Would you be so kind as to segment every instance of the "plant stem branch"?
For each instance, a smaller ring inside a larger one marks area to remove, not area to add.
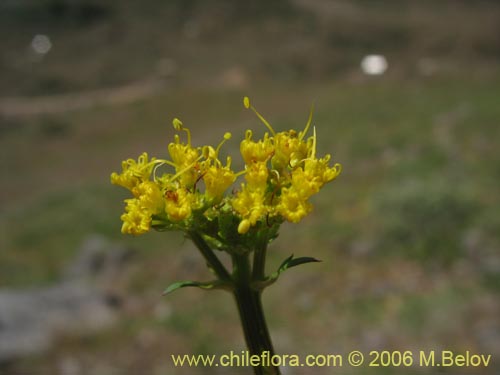
[[[193,231],[188,233],[188,234],[207,262],[210,268],[212,268],[221,281],[229,281],[232,279],[231,276],[225,267],[220,261],[213,251],[208,245],[201,235]]]
[[[253,367],[255,375],[280,375],[279,368],[272,365],[270,360],[274,354],[274,350],[265,319],[261,299],[261,292],[251,288],[251,281],[252,273],[250,267],[250,263],[247,254],[239,255],[233,255],[233,279],[235,283],[234,294],[243,328],[245,339],[249,352],[250,356],[255,355],[261,357],[260,365]]]
[[[259,280],[263,279],[264,275],[267,241],[260,241],[254,253],[253,268],[251,266],[248,254],[232,254],[233,266],[233,271],[232,276],[227,270],[200,234],[193,231],[188,234],[207,262],[210,268],[212,268],[220,280],[225,281],[229,281],[233,286],[233,293],[237,306],[246,342],[250,356],[256,355],[260,357],[260,364],[253,367],[255,375],[280,375],[279,367],[276,367],[271,364],[271,359],[274,354],[274,350],[264,315],[261,298],[261,291],[253,289],[251,285],[254,280]]]

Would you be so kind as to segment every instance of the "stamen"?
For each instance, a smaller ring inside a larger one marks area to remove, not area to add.
[[[176,166],[176,164],[168,160],[162,159],[157,159],[153,161],[152,160],[151,164],[157,164],[161,165],[163,164],[167,164],[174,167]]]
[[[220,142],[215,151],[215,158],[218,158],[218,154],[222,146],[227,140],[231,139],[231,133],[227,132],[224,135],[224,139]]]
[[[202,151],[202,156],[206,159],[208,159],[210,156],[210,148],[212,147],[208,146],[203,146]]]
[[[190,147],[191,145],[191,133],[189,129],[187,128],[183,128],[184,132],[185,130],[187,134],[187,143]]]
[[[216,159],[217,155],[216,151],[212,146],[208,146],[208,158],[212,159]]]
[[[191,134],[189,129],[183,126],[183,125],[182,121],[177,118],[174,118],[172,123],[175,130],[179,131],[184,130],[187,134],[187,144],[191,146]]]
[[[334,165],[332,169],[334,169],[336,173],[336,177],[337,176],[341,173],[342,169],[342,165],[338,163],[334,164]]]
[[[144,163],[147,159],[147,153],[146,156],[144,152],[143,154],[140,155],[138,159],[138,164],[144,164]]]
[[[151,163],[156,165],[153,170],[153,179],[155,182],[157,181],[156,176],[156,170],[163,165],[167,164],[173,167],[177,167],[176,166],[173,162],[166,160],[162,159],[158,159]]]
[[[155,166],[153,170],[153,181],[156,182],[157,182],[156,174],[156,170],[163,164],[159,164]]]
[[[245,174],[247,172],[246,168],[245,170],[243,170],[234,174],[234,175],[236,178],[240,176]]]
[[[244,97],[244,105],[246,109],[250,108],[263,123],[269,129],[273,136],[277,135],[276,134],[274,130],[267,120],[250,104],[250,101],[248,97]]]
[[[312,151],[311,158],[314,159],[315,159],[316,149],[316,130],[314,126],[313,129],[313,140]]]
[[[174,118],[172,122],[175,130],[179,131],[183,129],[183,125],[182,121],[177,118]]]
[[[203,157],[203,155],[200,155],[196,160],[185,168],[180,171],[173,176],[170,180],[172,181],[179,177],[190,169],[194,167],[198,161],[202,159]]]
[[[303,131],[304,132],[299,133],[299,140],[302,140],[303,138],[306,134],[312,122],[312,118],[314,109],[314,104],[312,104],[311,107],[309,117],[305,127]]]

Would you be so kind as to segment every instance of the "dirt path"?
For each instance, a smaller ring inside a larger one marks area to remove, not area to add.
[[[36,97],[16,97],[0,98],[0,116],[20,117],[27,116],[35,116],[45,114],[54,114],[77,110],[85,109],[100,105],[107,105],[124,104],[139,100],[150,96],[165,89],[166,85],[165,80],[158,78],[146,79],[116,88],[102,89],[78,93],[73,93],[57,95]]]

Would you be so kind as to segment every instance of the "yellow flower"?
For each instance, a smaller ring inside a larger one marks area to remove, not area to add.
[[[184,130],[187,134],[187,143],[185,144],[180,142],[180,137],[176,134],[173,142],[168,145],[168,149],[172,162],[167,163],[174,166],[177,174],[178,174],[182,184],[185,186],[192,187],[198,179],[198,175],[196,170],[194,167],[200,156],[200,150],[191,146],[191,134],[188,128],[183,127],[182,122],[176,118],[173,121],[174,128],[177,130]]]
[[[276,207],[276,211],[287,220],[294,223],[297,223],[312,210],[312,205],[303,197],[299,194],[293,186],[290,188],[283,188],[281,194],[279,201]]]
[[[306,178],[313,179],[317,180],[320,184],[321,188],[324,184],[333,180],[340,174],[342,169],[341,164],[337,163],[331,168],[327,165],[330,159],[330,155],[326,155],[325,158],[319,159],[309,159],[305,160],[304,167],[304,171],[306,175]]]
[[[272,156],[272,168],[281,173],[285,168],[289,167],[293,168],[303,161],[307,156],[311,147],[313,142],[303,140],[312,122],[313,107],[312,107],[304,130],[298,133],[294,130],[277,133],[266,119],[252,106],[248,97],[244,97],[244,107],[252,110],[256,115],[271,132],[272,137],[268,138],[267,132],[263,140],[256,143],[250,141],[251,135],[251,131],[247,131],[246,139],[242,143],[241,151],[246,164],[249,164],[249,161],[266,161],[268,156]],[[269,154],[263,154],[261,150],[266,143],[268,143]],[[261,158],[255,157],[260,155]]]
[[[156,214],[160,213],[163,209],[164,205],[164,199],[161,191],[157,183],[150,181],[145,181],[135,187],[132,191],[134,195],[139,201],[141,209],[149,211],[152,214]]]
[[[269,171],[267,167],[266,162],[255,162],[247,166],[245,177],[249,187],[257,189],[265,190],[269,174]]]
[[[137,235],[145,233],[150,230],[151,220],[151,214],[148,210],[142,209],[140,203],[138,199],[128,199],[124,201],[128,204],[125,209],[126,212],[120,217],[123,222],[121,232],[124,234],[130,234]]]
[[[139,156],[137,163],[134,159],[128,159],[122,162],[122,173],[118,175],[115,171],[111,175],[111,184],[119,185],[131,190],[137,185],[143,181],[147,181],[149,178],[155,164],[155,157],[148,161],[148,153],[144,153]]]
[[[309,175],[301,168],[297,168],[292,172],[291,185],[295,193],[303,199],[307,199],[314,194],[318,192],[323,184],[319,179],[313,176]]]
[[[187,133],[187,141],[182,143],[178,133],[167,147],[171,160],[148,158],[147,152],[140,155],[138,160],[128,159],[122,162],[122,172],[111,174],[111,182],[129,189],[135,198],[126,200],[125,212],[121,217],[123,221],[122,233],[141,234],[150,230],[152,218],[161,225],[177,222],[188,231],[190,225],[198,225],[188,220],[194,211],[203,213],[197,217],[210,219],[219,215],[221,207],[231,206],[234,214],[240,218],[238,233],[243,234],[259,223],[278,223],[282,219],[297,223],[312,210],[312,206],[307,200],[315,194],[328,182],[336,178],[341,172],[340,164],[329,167],[330,155],[320,158],[316,158],[316,132],[314,127],[312,137],[305,138],[312,122],[312,108],[305,128],[301,131],[291,130],[277,133],[270,124],[250,103],[249,98],[244,97],[244,106],[252,110],[268,129],[261,139],[252,140],[252,131],[248,130],[239,148],[245,164],[245,170],[236,174],[231,168],[231,158],[223,165],[219,158],[219,152],[225,141],[232,137],[228,132],[216,148],[210,146],[192,147],[190,130],[178,119],[173,120],[174,129]],[[242,173],[246,176],[239,192],[224,197],[225,192]],[[172,166],[176,172],[159,174],[161,166]],[[268,221],[275,216],[278,221]]]
[[[251,140],[252,133],[248,131],[240,149],[246,164],[246,175],[247,185],[242,185],[242,190],[233,200],[233,208],[242,218],[238,232],[244,233],[266,214],[273,216],[280,216],[291,222],[297,223],[312,210],[312,206],[307,200],[319,191],[324,184],[336,178],[341,170],[340,164],[335,164],[331,169],[328,164],[330,159],[329,155],[321,159],[316,158],[316,133],[315,128],[312,136],[307,139],[305,137],[312,123],[312,107],[305,128],[298,133],[294,130],[276,133],[267,120],[250,104],[250,100],[245,96],[244,106],[251,109],[270,131],[272,136],[265,132],[264,139],[256,142]],[[271,159],[271,169],[267,168],[267,159]]]
[[[203,180],[205,184],[205,193],[209,199],[213,199],[220,200],[223,196],[224,192],[232,185],[236,178],[235,174],[230,168],[230,163],[228,159],[228,164],[225,168],[219,165],[213,165],[204,170],[203,175]]]
[[[203,149],[203,153],[206,158],[205,162],[201,163],[200,172],[205,185],[205,193],[207,197],[211,201],[217,202],[221,200],[225,191],[229,188],[236,179],[237,175],[231,170],[231,158],[228,156],[225,167],[223,167],[221,162],[218,157],[219,151],[224,143],[231,138],[231,133],[224,133],[224,138],[214,150],[212,146],[205,146]]]
[[[240,151],[246,166],[256,162],[265,162],[273,155],[274,151],[274,145],[269,137],[268,133],[265,133],[264,138],[255,143],[252,139],[252,132],[249,130],[247,130],[245,138],[240,145]]]
[[[295,131],[291,130],[290,131],[277,133],[274,138],[275,148],[275,153],[271,161],[273,168],[280,171],[288,167],[295,167],[307,157],[308,151],[308,147],[307,143],[300,139]]]
[[[191,215],[192,211],[192,206],[195,202],[195,196],[186,189],[181,187],[176,190],[168,190],[165,195],[166,199],[165,208],[165,212],[167,213],[169,220],[174,221],[174,222],[183,220],[187,218]]]
[[[250,189],[242,183],[242,189],[238,193],[236,197],[231,201],[233,209],[244,219],[248,220],[249,224],[253,227],[257,221],[267,214],[268,210],[264,203],[265,195],[265,191],[262,189]],[[249,227],[245,229],[248,231]],[[239,228],[240,234],[241,232]]]

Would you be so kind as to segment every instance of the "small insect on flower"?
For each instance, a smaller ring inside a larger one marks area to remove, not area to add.
[[[174,202],[175,203],[179,202],[178,201],[178,195],[175,191],[169,190],[168,189],[165,193],[165,197],[166,199]]]

